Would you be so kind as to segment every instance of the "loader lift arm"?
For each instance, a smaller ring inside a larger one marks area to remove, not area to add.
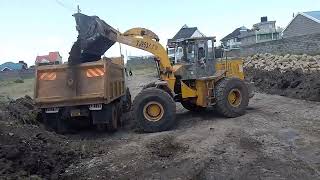
[[[134,28],[130,29],[123,33],[120,32],[106,23],[97,16],[89,16],[79,13],[72,15],[75,17],[77,25],[77,29],[79,33],[78,40],[80,42],[81,52],[86,54],[90,57],[94,56],[99,57],[116,42],[140,49],[149,52],[154,55],[159,63],[160,79],[167,81],[169,87],[173,92],[174,90],[175,77],[173,73],[173,69],[166,51],[164,47],[159,43],[159,37],[155,33],[150,30],[143,28]]]
[[[117,37],[117,42],[131,46],[152,53],[159,61],[160,66],[161,70],[164,70],[164,72],[170,72],[172,71],[172,67],[168,56],[166,51],[163,46],[159,43],[159,39],[157,35],[151,31],[147,29],[143,28],[132,28],[122,34],[118,32]]]

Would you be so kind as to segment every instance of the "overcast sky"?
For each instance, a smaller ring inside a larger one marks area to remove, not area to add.
[[[115,0],[26,0],[0,0],[1,33],[0,34],[0,63],[11,61],[25,60],[29,65],[33,64],[37,55],[44,55],[51,51],[59,51],[62,56],[64,61],[68,59],[68,53],[73,43],[76,39],[77,33],[75,29],[75,22],[72,14],[76,12],[76,5],[79,4],[82,13],[89,15],[97,15],[115,28],[118,28],[121,32],[134,27],[144,27],[153,31],[159,35],[161,42],[164,46],[168,38],[172,38],[179,29],[185,24],[191,27],[197,26],[201,32],[208,36],[216,36],[218,40],[222,38],[236,28],[241,26],[245,26],[250,29],[253,24],[259,22],[261,16],[268,16],[268,20],[276,20],[276,26],[285,27],[292,20],[293,13],[317,10],[320,10],[320,0],[250,0],[183,0],[162,0],[158,1],[148,0],[137,0],[133,1]],[[130,48],[123,47],[122,51],[124,55],[127,50],[127,55],[144,55],[144,52]],[[113,47],[106,52],[106,56],[119,56],[119,47]]]

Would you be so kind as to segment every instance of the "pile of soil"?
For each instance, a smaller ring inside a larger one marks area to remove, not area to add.
[[[3,104],[2,108],[6,114],[6,119],[4,120],[16,121],[20,121],[21,123],[28,124],[37,124],[41,121],[40,112],[35,106],[35,104],[32,98],[31,97],[26,95],[25,97],[20,98],[16,100],[12,100],[7,103],[7,105],[4,101]]]
[[[26,96],[26,97],[10,101],[12,102],[1,102],[0,109],[0,179],[15,179],[32,178],[59,179],[63,178],[61,175],[70,164],[78,162],[80,158],[84,156],[81,151],[71,147],[68,143],[64,136],[60,136],[52,132],[46,131],[38,122],[37,114],[38,111],[35,107],[31,97]]]
[[[291,71],[283,72],[281,73],[278,69],[270,71],[255,69],[257,68],[245,68],[246,78],[250,81],[254,82],[257,91],[272,94],[276,94],[293,98],[308,100],[315,101],[320,101],[320,72],[305,73],[300,70]]]

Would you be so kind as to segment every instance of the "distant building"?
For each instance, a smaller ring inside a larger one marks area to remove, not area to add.
[[[169,39],[168,40],[167,45],[170,46],[170,43],[174,41],[179,41],[187,38],[204,37],[205,37],[205,35],[199,31],[197,27],[189,27],[186,25],[184,25],[175,35],[173,38]]]
[[[265,15],[265,17],[261,17],[261,22],[254,24],[252,30],[242,31],[239,37],[241,40],[241,45],[248,45],[263,42],[269,41],[276,40],[280,38],[280,34],[281,30],[276,28],[276,24],[275,26],[276,21],[268,21],[268,19]]]
[[[37,56],[36,59],[35,63],[36,65],[47,64],[62,64],[62,58],[60,54],[58,53],[60,52],[49,52],[49,54],[47,55]]]
[[[293,37],[298,36],[311,34],[320,33],[320,11],[310,11],[308,12],[299,12],[292,20],[283,31],[282,34],[283,38]]]
[[[241,41],[239,37],[241,33],[241,32],[245,31],[246,33],[248,29],[246,27],[242,26],[243,27],[240,27],[236,29],[232,32],[220,40],[225,50],[228,50],[239,49],[241,44]]]
[[[10,62],[7,62],[0,65],[0,70],[1,72],[10,71],[17,71],[26,70],[27,68],[27,64],[22,61],[20,61],[19,63]],[[20,62],[22,62],[21,64]]]

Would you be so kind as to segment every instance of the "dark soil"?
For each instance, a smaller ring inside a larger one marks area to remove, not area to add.
[[[76,150],[68,145],[68,141],[63,137],[51,132],[46,131],[38,124],[37,110],[34,106],[34,101],[29,97],[27,96],[10,102],[2,102],[0,109],[0,179],[10,179],[33,178],[58,179],[62,178],[61,174],[63,173],[66,167],[73,163],[78,162],[79,158],[85,156],[78,150]]]
[[[175,141],[174,137],[169,135],[165,135],[165,136],[158,139],[158,138],[152,141],[146,145],[146,146],[152,154],[158,157],[163,158],[169,158],[174,157],[177,153],[181,153],[186,151],[189,147],[186,145],[182,145],[184,144]]]
[[[294,71],[290,71],[282,73],[278,70],[268,71],[260,70],[253,68],[246,68],[246,75],[247,79],[253,82],[255,86],[257,91],[272,94],[276,94],[293,98],[308,100],[315,101],[320,101],[320,72],[314,73],[304,73],[300,70]]]

